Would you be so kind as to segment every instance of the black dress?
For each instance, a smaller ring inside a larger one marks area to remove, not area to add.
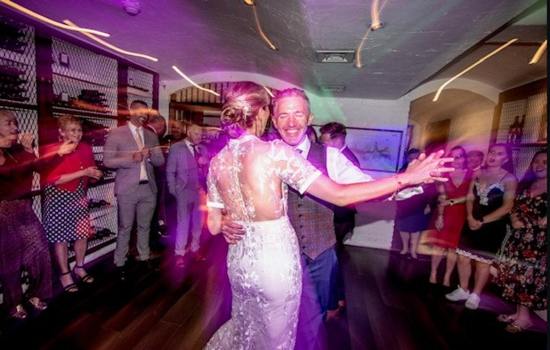
[[[457,253],[485,263],[491,263],[500,249],[507,232],[509,220],[509,215],[503,217],[490,223],[484,223],[479,230],[471,230],[467,224],[464,227],[458,247]],[[503,205],[504,185],[501,183],[504,178],[497,182],[482,188],[479,182],[479,178],[475,177],[473,190],[475,197],[472,214],[475,219],[480,220]]]

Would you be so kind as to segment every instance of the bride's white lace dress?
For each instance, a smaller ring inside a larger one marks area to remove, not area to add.
[[[299,246],[293,229],[286,215],[287,184],[303,193],[321,173],[282,141],[264,142],[253,136],[247,135],[237,139],[232,139],[211,162],[208,178],[208,207],[225,208],[232,219],[242,224],[246,231],[243,239],[234,245],[230,245],[227,260],[229,277],[232,293],[232,307],[231,318],[214,335],[207,344],[206,349],[294,349],[299,303],[302,286]]]

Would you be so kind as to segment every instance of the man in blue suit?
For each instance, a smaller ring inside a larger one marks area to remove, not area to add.
[[[177,205],[177,228],[175,244],[176,266],[182,268],[184,267],[184,257],[187,251],[186,247],[190,232],[191,234],[190,252],[198,256],[199,247],[201,230],[202,230],[202,215],[200,211],[200,198],[202,190],[200,182],[200,174],[197,160],[200,156],[198,146],[202,138],[202,128],[196,124],[192,124],[187,127],[187,137],[183,140],[173,144],[168,155],[167,168],[167,181],[169,193],[176,197]]]

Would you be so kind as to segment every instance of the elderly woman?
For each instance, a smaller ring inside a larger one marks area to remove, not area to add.
[[[21,273],[24,268],[29,274],[30,284],[26,294],[30,296],[29,303],[32,307],[38,310],[44,310],[47,306],[43,300],[51,297],[52,292],[51,275],[51,262],[47,244],[42,227],[33,211],[31,203],[31,192],[33,172],[48,164],[54,164],[60,161],[64,155],[70,154],[74,149],[74,145],[68,142],[63,143],[54,154],[44,154],[39,160],[35,157],[33,149],[33,137],[29,134],[19,134],[18,122],[14,113],[10,111],[0,109],[0,282],[3,288],[4,304],[12,318],[23,319],[27,317],[27,313],[23,305],[23,295],[21,287]]]
[[[85,283],[92,283],[93,279],[86,271],[83,266],[87,245],[87,240],[91,233],[88,206],[87,190],[88,184],[101,178],[103,173],[96,167],[91,146],[81,142],[82,134],[81,120],[69,115],[65,115],[58,118],[59,133],[62,143],[50,146],[46,149],[50,152],[54,152],[67,142],[76,145],[75,151],[53,166],[48,167],[41,174],[42,185],[44,193],[43,200],[43,223],[48,241],[54,245],[55,256],[60,272],[60,281],[65,291],[69,293],[77,292],[78,288],[75,284],[71,275],[68,264],[68,242],[74,242],[74,247],[76,264],[73,271],[75,277]]]

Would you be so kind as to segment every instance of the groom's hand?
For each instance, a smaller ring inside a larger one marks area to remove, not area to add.
[[[235,244],[242,239],[243,234],[244,235],[245,231],[242,225],[236,223],[230,219],[225,210],[222,211],[222,216],[221,231],[225,239],[228,244]]]

